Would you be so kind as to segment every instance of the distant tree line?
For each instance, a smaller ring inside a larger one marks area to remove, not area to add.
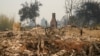
[[[0,31],[11,30],[12,30],[12,27],[14,22],[14,18],[12,18],[14,17],[10,18],[5,15],[0,15]]]
[[[70,16],[69,19],[70,24],[73,25],[84,27],[91,27],[100,26],[100,3],[98,2],[90,1],[92,2],[85,2],[80,5],[78,9],[77,7],[75,10],[75,14]]]
[[[65,26],[69,24],[70,25],[72,25],[80,27],[93,27],[100,26],[100,15],[99,17],[100,13],[100,6],[99,2],[94,1],[90,0],[76,0],[78,1],[74,0],[65,0],[65,7],[67,16],[64,16],[61,21],[58,21],[58,25],[62,25],[59,27]],[[25,21],[31,20],[28,22],[33,21],[35,24],[36,26],[36,17],[40,16],[39,15],[39,8],[42,4],[36,0],[34,1],[36,2],[28,4],[27,2],[24,4],[21,5],[23,6],[19,11],[19,13],[21,22],[27,20]],[[42,26],[46,27],[47,21],[44,21],[44,24],[43,22],[41,23],[45,25]]]

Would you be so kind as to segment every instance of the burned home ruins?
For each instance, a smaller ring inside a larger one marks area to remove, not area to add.
[[[48,8],[46,7],[47,8],[44,7],[47,11],[41,11],[46,14],[44,16],[42,13],[42,20],[40,15],[40,18],[39,15],[39,5],[42,5],[41,3],[36,0],[35,1],[33,4],[32,2],[28,4],[29,3],[22,4],[20,4],[24,6],[19,10],[20,20],[20,22],[15,22],[14,20],[10,20],[10,18],[1,15],[0,18],[0,52],[0,56],[100,56],[100,15],[100,1],[98,5],[97,1],[96,3],[88,2],[83,4],[84,3],[82,3],[78,4],[79,6],[82,4],[82,7],[87,7],[89,6],[87,9],[87,12],[83,12],[86,10],[86,8],[78,8],[76,15],[74,15],[73,10],[73,5],[74,5],[76,0],[65,0],[66,7],[66,11],[67,10],[65,15],[61,14],[61,13],[63,10],[60,11],[58,8],[58,13],[56,9],[60,6],[53,7],[51,6],[52,8],[56,8],[52,10],[51,8],[48,10],[47,10]],[[48,15],[51,11],[54,11],[54,10],[57,12],[54,12],[49,15]],[[36,19],[41,19],[41,21],[41,23],[38,21]],[[45,17],[49,17],[49,16],[51,17],[46,19]],[[95,27],[99,27],[97,29],[93,28]],[[54,0],[51,1],[55,4]],[[50,22],[48,22],[48,19],[50,19]],[[91,7],[93,7],[92,9],[91,11]],[[48,2],[47,5],[47,7],[48,6]],[[46,5],[47,4],[43,4],[44,5]],[[90,6],[91,4],[93,6]],[[81,0],[84,1],[86,0]],[[68,3],[69,5],[66,4]],[[62,18],[59,17],[61,16]],[[59,0],[61,1],[63,0]],[[87,0],[89,1],[91,0]],[[77,7],[76,5],[75,7]]]

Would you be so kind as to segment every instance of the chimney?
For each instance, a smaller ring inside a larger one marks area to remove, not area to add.
[[[55,18],[55,13],[52,13],[52,18],[56,19]]]
[[[56,13],[52,13],[52,18],[50,23],[50,27],[55,28],[57,28],[56,16]]]

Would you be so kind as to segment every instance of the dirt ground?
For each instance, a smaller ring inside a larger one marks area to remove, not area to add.
[[[52,29],[50,28],[46,29],[46,30],[40,27],[36,28],[34,28],[30,30],[26,31],[8,31],[0,32],[0,56],[100,56],[100,30],[95,30],[83,29],[83,34],[81,37],[80,32],[81,31],[77,28],[72,28],[66,27],[59,29]]]

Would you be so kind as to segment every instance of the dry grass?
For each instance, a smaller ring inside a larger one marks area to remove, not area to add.
[[[13,23],[13,30],[16,31],[20,31],[21,25],[20,27],[20,23]]]
[[[84,28],[83,31],[83,36],[89,36],[93,37],[100,38],[100,30],[91,30]],[[66,36],[80,36],[80,30],[77,28],[73,28],[69,29],[71,28],[66,28],[65,32],[66,30]]]
[[[92,37],[99,38],[100,38],[100,30],[92,30],[84,29],[84,34],[86,34]]]

